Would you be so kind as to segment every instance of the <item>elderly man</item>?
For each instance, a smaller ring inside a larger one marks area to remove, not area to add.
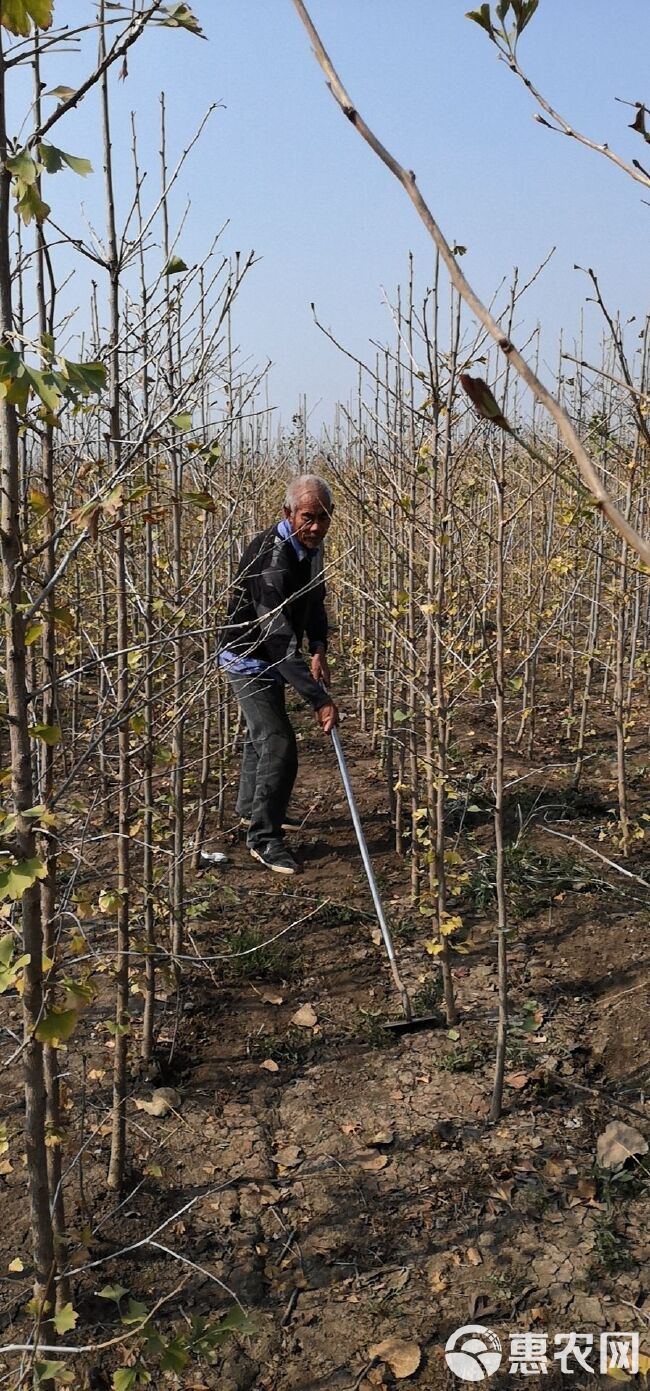
[[[246,727],[236,812],[248,823],[247,844],[252,856],[273,872],[289,875],[299,873],[299,866],[283,841],[283,830],[288,828],[287,810],[297,771],[296,736],[285,709],[285,683],[289,683],[313,709],[322,731],[328,734],[339,719],[337,709],[325,688],[330,683],[326,658],[328,623],[324,605],[323,542],[330,525],[334,505],[327,484],[316,475],[308,474],[293,479],[287,488],[283,519],[256,536],[245,550],[240,561],[219,646],[219,665],[225,670],[243,714]],[[308,641],[311,660],[309,669],[300,651],[304,633]]]

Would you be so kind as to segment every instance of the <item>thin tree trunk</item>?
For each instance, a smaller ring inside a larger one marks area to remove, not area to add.
[[[116,1001],[111,1151],[107,1179],[109,1189],[120,1189],[124,1180],[126,1152],[126,1110],[129,1024],[130,862],[129,814],[130,810],[130,739],[128,713],[123,713],[118,729],[117,918]],[[108,80],[106,72],[101,81],[108,252],[110,283],[109,411],[111,473],[118,476],[122,457],[119,347],[120,327],[119,289],[120,277],[113,182]],[[129,640],[124,509],[121,503],[116,512],[116,558],[115,562],[117,653],[117,708],[125,709],[129,691],[128,644]],[[105,50],[104,7],[101,3],[100,56]]]
[[[62,1173],[62,1139],[59,1066],[59,1050],[46,1043],[44,1051],[44,1073],[46,1089],[48,1137],[51,1141],[47,1148],[49,1190],[58,1270],[64,1267],[66,1259],[66,1229]],[[57,706],[57,676],[55,610],[55,589],[53,585],[44,604],[41,671],[44,690],[42,719],[45,726],[55,726]],[[53,962],[55,954],[57,870],[58,843],[54,831],[40,838],[40,850],[47,872],[40,888],[45,957]],[[43,582],[47,586],[55,572],[55,505],[53,427],[45,422],[41,434],[41,483],[48,505],[44,518],[46,548]],[[54,291],[52,287],[48,312],[45,292],[46,246],[42,226],[37,225],[36,288],[39,333],[44,344],[47,335],[53,338],[54,320]],[[54,793],[55,746],[43,742],[41,753],[40,799],[49,810]],[[41,121],[41,90],[39,56],[37,43],[34,65],[34,111],[37,124]],[[57,1283],[56,1304],[61,1307],[70,1300],[69,1282],[63,1276]],[[47,1005],[51,1004],[51,992],[46,991]]]
[[[35,858],[36,846],[32,823],[24,814],[34,805],[24,622],[22,614],[22,547],[20,529],[20,488],[18,426],[15,407],[3,396],[0,400],[0,456],[2,473],[0,535],[5,636],[6,681],[12,780],[12,794],[17,816],[15,834],[17,859],[21,862]],[[37,881],[23,893],[21,908],[24,953],[29,957],[23,972],[23,997],[25,1116],[25,1133],[35,1296],[41,1306],[50,1292],[54,1269],[54,1238],[50,1211],[46,1143],[46,1099],[42,1046],[34,1036],[43,1012],[43,984],[42,969],[43,939],[39,887]],[[13,348],[12,277],[9,253],[10,197],[10,175],[4,164],[8,156],[6,127],[5,62],[0,29],[0,343]],[[50,1339],[51,1329],[40,1328]]]

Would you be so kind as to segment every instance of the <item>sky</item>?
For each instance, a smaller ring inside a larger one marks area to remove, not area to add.
[[[148,172],[145,192],[153,201],[158,184],[158,93],[165,90],[170,165],[212,102],[219,103],[172,199],[172,221],[192,202],[178,248],[189,265],[201,259],[216,228],[228,221],[221,243],[226,254],[254,249],[259,260],[242,288],[233,333],[247,361],[273,361],[268,396],[285,424],[305,393],[312,427],[331,421],[336,400],[348,400],[356,382],[354,366],[314,327],[310,303],[343,346],[372,363],[375,342],[394,341],[389,303],[407,279],[411,251],[419,294],[430,284],[434,250],[405,193],[343,118],[327,89],[291,0],[192,0],[207,41],[177,31],[159,30],[147,34],[130,55],[128,79],[114,84],[114,140],[119,204],[123,214],[131,204],[130,111],[136,112],[142,163]],[[541,320],[543,368],[555,372],[560,331],[571,348],[584,305],[587,345],[596,345],[601,328],[586,279],[573,266],[594,267],[610,307],[642,323],[649,301],[648,207],[643,188],[601,157],[543,128],[533,118],[536,105],[502,62],[485,34],[465,17],[466,0],[310,0],[310,12],[356,106],[389,149],[410,169],[448,239],[467,246],[463,271],[487,302],[511,277],[515,266],[526,281],[555,246],[555,254],[522,303],[514,338],[520,345]],[[575,125],[623,154],[650,164],[650,150],[628,126],[635,112],[615,100],[649,101],[650,7],[646,0],[544,0],[520,43],[520,59],[547,98]],[[82,183],[67,173],[51,199],[59,216],[77,219],[80,196],[88,219],[101,227],[103,215],[96,97],[57,127],[56,144],[93,159],[95,173]],[[77,84],[93,55],[53,55],[44,73],[48,86]],[[77,23],[92,14],[91,0],[57,0],[56,16]],[[81,270],[73,289],[82,301]]]

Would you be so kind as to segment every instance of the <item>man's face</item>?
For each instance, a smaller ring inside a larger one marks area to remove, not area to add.
[[[289,519],[293,532],[301,544],[315,550],[325,537],[330,525],[333,508],[328,506],[321,494],[310,492],[302,492],[297,495],[293,509],[285,507],[285,516]]]

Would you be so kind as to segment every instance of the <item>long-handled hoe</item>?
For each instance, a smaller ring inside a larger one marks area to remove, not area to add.
[[[399,996],[404,1017],[398,1020],[388,1022],[385,1027],[395,1033],[405,1034],[433,1028],[439,1026],[440,1020],[435,1014],[415,1018],[408,993],[400,977],[391,936],[384,912],[357,807],[353,793],[338,731],[335,726],[330,732],[363,862],[394,983]]]

